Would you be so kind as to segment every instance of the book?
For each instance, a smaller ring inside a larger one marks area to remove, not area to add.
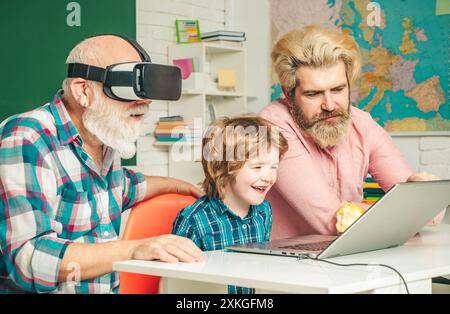
[[[160,117],[159,120],[161,121],[172,120],[183,121],[184,119],[183,117],[179,115],[174,115],[176,116],[170,116]]]
[[[189,43],[199,42],[201,41],[199,25],[199,21],[197,20],[177,20],[175,21],[176,27],[176,34],[177,42],[178,44]]]
[[[232,36],[241,37],[245,37],[245,32],[237,31],[219,30],[215,31],[207,32],[201,34],[201,36],[202,38],[214,36]]]
[[[186,80],[191,74],[193,72],[194,66],[193,59],[191,58],[188,58],[184,59],[175,59],[171,62],[176,66],[179,67],[181,71],[181,74],[182,80]]]
[[[172,129],[156,128],[154,132],[155,135],[164,134],[174,134],[172,135],[179,134],[183,134],[187,131],[184,130]]]
[[[210,42],[211,41],[217,41],[221,40],[224,41],[241,42],[246,41],[246,37],[242,37],[226,36],[214,36],[212,37],[202,38],[202,41]]]
[[[170,137],[168,138],[175,137],[173,138],[177,137],[181,137],[184,136],[185,133],[155,133],[155,137],[158,138],[165,138]]]
[[[363,188],[364,193],[373,194],[382,194],[380,195],[386,194],[383,192],[385,191],[380,188]]]
[[[185,141],[185,139],[183,138],[157,138],[156,142],[170,142]]]
[[[364,182],[363,184],[363,188],[380,188],[380,187],[378,183],[370,182]]]
[[[186,126],[186,123],[183,121],[160,121],[158,124],[158,126],[170,127],[181,126]]]
[[[216,110],[214,104],[209,104],[208,107],[209,114],[210,118],[210,122],[212,122],[216,120],[217,118]]]
[[[364,199],[378,199],[382,197],[384,195],[382,194],[376,194],[364,193],[363,196]]]
[[[376,203],[378,201],[376,200],[363,200],[363,203],[370,205],[372,205]]]

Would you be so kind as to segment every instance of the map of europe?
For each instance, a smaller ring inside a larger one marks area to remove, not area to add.
[[[333,27],[337,27],[353,36],[360,47],[363,61],[362,73],[357,85],[352,88],[351,100],[354,105],[370,113],[375,120],[388,131],[450,131],[449,78],[449,63],[448,52],[450,15],[436,15],[435,0],[426,1],[418,0],[382,0],[372,2],[367,0],[271,0],[272,26],[272,38],[274,43],[288,31],[311,24]],[[272,100],[281,96],[281,88],[274,74],[272,74]]]

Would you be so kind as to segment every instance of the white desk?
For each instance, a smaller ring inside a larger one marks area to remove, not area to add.
[[[226,292],[226,284],[256,288],[259,293],[381,293],[402,293],[406,291],[400,278],[396,273],[386,268],[370,267],[340,267],[317,261],[305,260],[298,261],[296,258],[227,252],[223,251],[206,252],[206,261],[199,263],[183,263],[171,264],[154,261],[141,261],[133,260],[113,263],[113,270],[167,277],[163,291],[171,293],[209,293]],[[431,278],[450,274],[450,225],[440,225],[436,227],[426,227],[415,237],[400,247],[328,259],[338,263],[369,263],[386,264],[398,270],[406,280],[411,293],[431,293]]]

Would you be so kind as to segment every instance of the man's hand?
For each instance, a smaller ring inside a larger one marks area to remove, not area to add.
[[[181,194],[186,195],[191,195],[197,198],[201,197],[205,193],[193,185],[187,182],[173,178],[168,177],[146,176],[147,186],[147,191],[146,198],[150,198],[160,194],[173,193]]]
[[[440,180],[442,179],[437,176],[424,172],[420,173],[415,173],[408,178],[407,182],[428,181]],[[433,226],[441,223],[445,215],[446,209],[445,209],[435,217],[429,222],[428,221],[427,226]]]
[[[415,173],[410,176],[407,180],[407,182],[425,181],[429,181],[440,180],[441,178],[432,174],[424,172],[420,173]]]
[[[135,245],[133,245],[130,255],[130,259],[147,260],[158,260],[171,263],[180,262],[199,262],[204,260],[205,255],[190,239],[174,235],[168,235],[170,234],[157,237],[149,238],[141,240],[136,240]]]
[[[194,196],[198,198],[205,194],[204,192],[199,189],[195,186],[187,182],[175,179],[171,179],[174,180],[174,181],[173,185],[175,189],[174,193],[186,195],[190,195]]]

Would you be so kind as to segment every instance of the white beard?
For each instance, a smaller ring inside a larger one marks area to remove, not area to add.
[[[102,93],[98,91],[97,87],[94,87],[93,97],[92,101],[83,114],[82,119],[84,126],[90,133],[96,137],[105,145],[115,150],[121,158],[127,159],[133,157],[136,153],[136,148],[135,143],[139,136],[141,122],[135,122],[130,119],[130,114],[146,114],[148,111],[148,106],[141,106],[134,109],[125,110],[118,104],[110,103],[106,97]]]

